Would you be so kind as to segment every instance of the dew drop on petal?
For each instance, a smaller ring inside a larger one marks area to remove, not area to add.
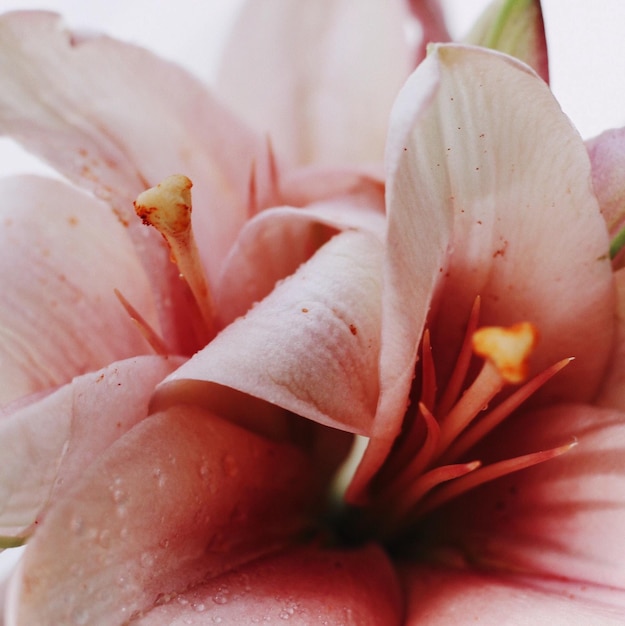
[[[237,463],[235,459],[232,455],[228,454],[223,457],[222,464],[223,468],[226,475],[232,478],[236,477],[239,473],[239,469]]]
[[[84,528],[84,524],[83,520],[81,516],[76,516],[71,519],[70,524],[70,529],[74,534],[78,535],[82,534]]]

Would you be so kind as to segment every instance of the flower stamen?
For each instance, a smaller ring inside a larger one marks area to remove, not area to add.
[[[207,279],[200,258],[191,223],[192,202],[191,193],[192,182],[184,175],[174,175],[167,178],[157,185],[140,194],[134,204],[136,214],[148,225],[155,227],[161,234],[169,246],[172,258],[190,289],[198,306],[208,334],[211,338],[214,334],[215,314],[214,307]]]
[[[488,434],[549,380],[571,362],[575,359],[571,356],[556,363],[533,378],[507,398],[499,405],[487,414],[478,422],[474,424],[451,445],[441,459],[443,463],[451,459],[459,458],[474,445]]]
[[[553,448],[499,461],[482,467],[468,475],[464,475],[450,483],[446,484],[434,493],[429,494],[424,498],[415,514],[417,519],[468,491],[488,482],[504,476],[551,460],[568,452],[578,444],[577,440]]]
[[[137,327],[140,333],[149,344],[157,355],[166,356],[169,352],[163,340],[136,309],[128,301],[119,290],[114,289],[114,293],[128,314],[131,320]]]

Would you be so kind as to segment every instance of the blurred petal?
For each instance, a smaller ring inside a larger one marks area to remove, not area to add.
[[[556,590],[550,590],[550,581],[538,579],[527,579],[442,569],[423,566],[405,567],[403,574],[408,596],[408,604],[405,626],[450,626],[477,623],[484,626],[499,626],[503,624],[549,624],[553,626],[585,626],[589,624],[604,626],[622,624],[625,617],[625,599],[621,593],[608,590],[597,590],[578,583],[567,584]]]
[[[407,82],[394,106],[387,150],[388,257],[386,263],[381,353],[381,395],[372,442],[351,490],[355,495],[379,467],[400,429],[412,381],[417,350],[436,284],[436,294],[430,315],[439,382],[446,380],[456,359],[475,296],[481,296],[480,325],[506,325],[528,320],[538,329],[541,339],[533,358],[533,372],[541,371],[563,357],[575,356],[577,360],[550,384],[548,393],[573,400],[590,398],[597,389],[610,353],[614,326],[614,296],[606,229],[592,191],[589,159],[580,137],[560,109],[546,85],[524,65],[505,55],[479,48],[451,45],[437,46]]]
[[[292,447],[276,444],[251,434],[212,415],[190,407],[178,407],[143,421],[120,439],[86,470],[71,492],[56,503],[26,548],[7,610],[14,623],[54,626],[79,622],[115,626],[125,623],[172,595],[285,545],[304,529],[304,516],[318,493],[313,482],[306,477],[313,474],[305,458]]]
[[[494,0],[487,8],[478,20],[466,38],[465,43],[491,48],[515,57],[531,66],[545,81],[549,83],[547,44],[540,0]]]
[[[0,276],[3,305],[0,311],[0,404],[5,404],[21,396],[65,383],[75,376],[101,367],[111,362],[146,352],[149,348],[114,294],[114,288],[126,295],[151,323],[155,323],[154,304],[145,274],[125,231],[106,205],[60,182],[32,177],[18,177],[0,181],[0,219],[4,227],[0,230]]]
[[[548,449],[577,439],[579,444],[564,455],[534,467],[508,475],[462,497],[433,516],[431,525],[445,536],[450,545],[458,547],[469,562],[500,569],[582,582],[625,590],[625,565],[620,548],[625,520],[625,414],[617,411],[570,404],[520,415],[501,426],[471,455],[486,462],[532,451]]]
[[[108,201],[128,227],[155,288],[159,290],[165,336],[173,339],[185,324],[174,324],[171,309],[180,299],[181,284],[158,233],[147,231],[136,217],[131,204],[138,194],[171,174],[182,173],[194,181],[194,225],[202,246],[203,259],[212,280],[218,275],[220,262],[246,218],[248,181],[253,160],[260,178],[265,172],[266,154],[265,143],[249,132],[205,91],[204,87],[181,68],[161,60],[145,50],[102,36],[77,41],[55,15],[41,12],[8,13],[0,18],[0,69],[4,84],[0,94],[0,130],[48,161],[63,174]]]
[[[334,237],[292,276],[279,285],[268,297],[228,327],[212,342],[166,380],[157,391],[156,406],[167,406],[189,398],[210,408],[208,397],[203,401],[202,395],[215,383],[261,399],[319,423],[352,432],[367,433],[371,425],[377,400],[379,337],[380,281],[382,245],[376,236],[365,232],[347,231]]]
[[[616,318],[617,328],[614,338],[612,356],[598,393],[593,402],[599,406],[609,407],[625,411],[625,268],[620,268],[614,275],[617,291],[617,297]]]
[[[316,2],[294,3],[287,0],[271,0],[260,3],[247,1],[225,52],[219,87],[227,102],[260,132],[269,134],[277,152],[293,163],[333,163],[381,161],[390,111],[395,96],[412,67],[414,54],[407,43],[404,30],[407,11],[403,0],[380,2],[376,0],[320,0]]]
[[[586,142],[592,166],[593,185],[598,198],[601,209],[611,234],[613,235],[625,225],[625,128],[608,130],[597,137]]]
[[[315,624],[357,624],[361,626],[390,626],[403,624],[401,619],[403,608],[397,576],[383,551],[372,546],[353,550],[326,550],[306,548],[293,550],[255,561],[174,598],[162,606],[156,607],[137,622],[137,626],[181,626],[193,622],[200,617],[206,623],[235,624],[239,626],[250,626],[261,623],[280,623],[287,620],[289,624],[304,626]]]
[[[40,523],[44,510],[51,502],[69,489],[94,459],[133,426],[147,416],[149,400],[156,385],[179,364],[181,360],[147,356],[115,363],[102,370],[79,377],[50,395],[0,419],[0,483],[2,490],[0,500],[0,535],[8,536],[34,530],[31,525]]]
[[[418,20],[422,31],[421,43],[416,58],[417,63],[420,63],[426,55],[426,51],[428,43],[445,42],[451,41],[451,37],[446,27],[444,16],[441,6],[440,0],[408,0],[408,4],[413,13]]]

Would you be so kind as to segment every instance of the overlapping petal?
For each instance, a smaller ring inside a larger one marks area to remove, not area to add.
[[[3,305],[0,311],[0,403],[5,404],[21,396],[66,383],[75,376],[104,366],[111,362],[146,352],[149,348],[114,295],[115,288],[131,299],[150,323],[157,325],[154,303],[146,276],[126,232],[105,204],[60,182],[33,177],[19,177],[0,181],[1,206],[0,259]]]
[[[0,98],[0,129],[46,160],[67,177],[108,201],[127,225],[157,291],[164,334],[176,350],[184,340],[178,337],[185,325],[174,320],[182,289],[159,234],[146,231],[134,215],[132,203],[139,193],[173,173],[183,173],[194,181],[194,226],[204,244],[201,249],[208,274],[216,280],[221,262],[246,218],[248,183],[252,162],[256,163],[257,176],[262,182],[268,166],[264,141],[247,130],[194,79],[180,68],[141,49],[103,36],[78,40],[62,27],[59,18],[46,12],[8,13],[0,19],[0,70],[4,79]]]
[[[365,232],[347,231],[334,237],[294,274],[277,287],[268,297],[228,327],[212,342],[168,378],[156,391],[159,407],[179,402],[186,396],[201,404],[205,383],[216,384],[240,391],[320,423],[351,432],[367,433],[371,426],[376,407],[379,342],[380,284],[382,245],[377,236]]]
[[[278,152],[292,163],[347,163],[379,162],[382,158],[390,108],[400,86],[414,65],[414,53],[405,38],[406,7],[403,1],[379,2],[375,0],[322,0],[313,3],[295,4],[286,0],[272,0],[264,3],[246,2],[225,52],[219,87],[229,104],[260,132],[269,134]]]
[[[99,371],[81,376],[52,393],[2,417],[0,421],[0,486],[0,535],[9,536],[32,532],[40,522],[46,508],[70,488],[88,466],[109,446],[148,414],[148,405],[155,386],[180,363],[180,359],[146,356],[117,362]]]
[[[454,504],[435,515],[432,524],[443,522],[448,544],[456,547],[468,562],[484,566],[625,590],[625,564],[617,547],[625,522],[625,414],[615,410],[572,404],[561,404],[554,407],[521,415],[494,432],[475,453],[475,457],[487,461],[553,447],[577,439],[578,445],[561,457],[520,472],[513,473],[461,498]]]
[[[352,550],[315,548],[299,548],[256,561],[210,581],[186,593],[178,595],[137,621],[137,626],[182,626],[199,618],[209,623],[234,624],[244,626],[266,623],[287,623],[303,626],[314,624],[355,624],[369,626],[402,624],[403,605],[398,579],[385,553],[379,548],[372,546]]]
[[[307,527],[306,514],[313,503],[318,485],[307,458],[292,446],[270,442],[201,410],[181,405],[143,421],[115,443],[87,470],[69,493],[57,501],[27,547],[9,600],[8,623],[54,625],[81,622],[117,626],[192,586],[285,545]]]
[[[498,626],[502,624],[549,624],[555,626],[585,626],[589,624],[600,626],[615,626],[623,622],[625,599],[622,593],[593,588],[577,582],[558,586],[552,581],[538,578],[534,579],[414,565],[406,567],[403,573],[408,599],[406,626],[453,626],[476,622],[485,626]]]
[[[577,361],[550,386],[551,397],[590,398],[597,388],[612,348],[614,299],[606,229],[592,190],[590,165],[583,143],[546,86],[528,67],[504,55],[478,48],[450,45],[436,47],[408,81],[396,103],[387,151],[388,256],[386,264],[381,363],[381,395],[376,429],[382,442],[369,470],[361,470],[369,475],[399,431],[426,316],[430,315],[439,379],[445,381],[458,352],[469,313],[477,295],[482,297],[480,324],[506,325],[529,320],[540,332],[540,343],[533,357],[533,371],[540,371],[561,358],[575,356]]]
[[[623,227],[625,215],[625,181],[623,175],[625,164],[625,128],[609,130],[586,142],[592,165],[592,172],[594,188],[603,214],[611,234],[613,235]]]

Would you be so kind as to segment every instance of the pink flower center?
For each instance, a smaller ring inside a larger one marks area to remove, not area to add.
[[[371,486],[372,500],[366,508],[354,513],[361,516],[365,534],[372,533],[383,540],[392,541],[411,533],[428,514],[465,492],[500,477],[552,459],[567,452],[576,445],[575,440],[547,450],[531,451],[527,454],[484,465],[481,460],[471,455],[471,449],[573,359],[563,359],[526,382],[529,360],[538,340],[538,332],[532,324],[524,322],[508,327],[478,327],[479,297],[471,313],[463,342],[452,372],[442,392],[438,394],[435,365],[429,331],[425,331],[422,341],[418,392],[404,419],[403,429],[393,449]],[[479,373],[467,384],[471,362],[478,356],[482,361]],[[513,385],[518,387],[512,391],[508,388]]]

